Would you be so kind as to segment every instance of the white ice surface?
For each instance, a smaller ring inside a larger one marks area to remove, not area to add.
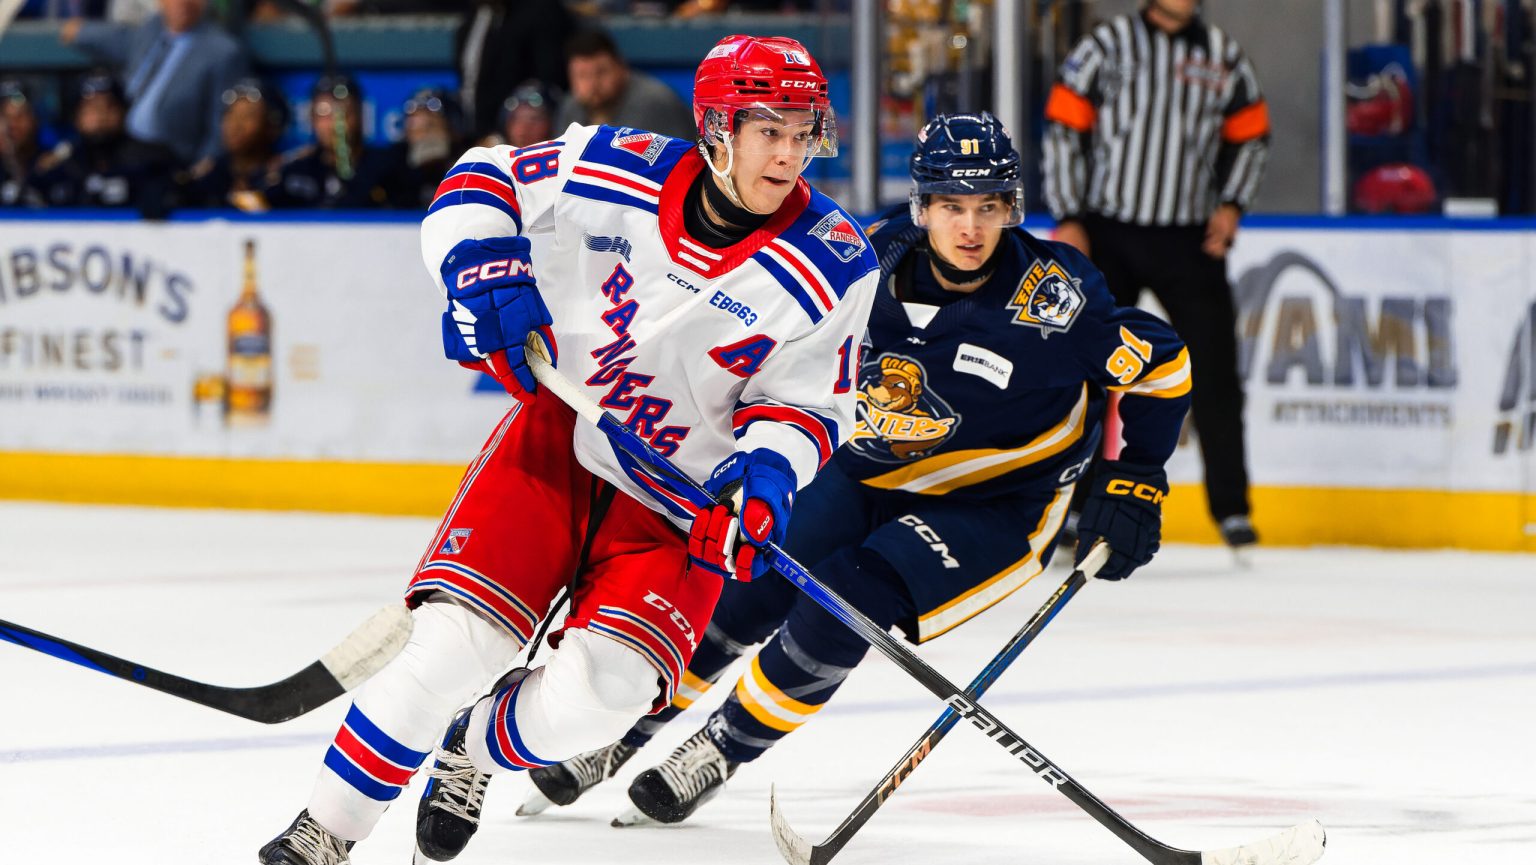
[[[1529,865],[1536,855],[1536,556],[1336,549],[1259,549],[1251,570],[1235,570],[1224,550],[1174,546],[1125,584],[1090,584],[1004,677],[984,702],[1033,744],[1142,829],[1172,846],[1209,849],[1245,843],[1316,815],[1329,830],[1328,863],[1363,865]],[[428,520],[89,507],[0,503],[0,617],[191,678],[231,686],[271,683],[315,659],[377,607],[394,599],[433,527]],[[222,715],[0,641],[0,863],[203,865],[246,862],[302,808],[345,700],[273,728]],[[612,830],[629,776],[660,759],[704,717],[698,710],[683,717],[611,782],[571,807],[526,820],[512,816],[528,785],[524,777],[498,777],[489,794],[485,824],[462,864],[780,862],[768,831],[767,785],[775,781],[789,820],[812,841],[822,839],[940,712],[934,700],[883,658],[873,654],[824,712],[757,763],[742,768],[721,797],[679,827]],[[838,863],[1136,863],[1140,858],[971,729],[956,729],[839,857]],[[920,650],[939,670],[964,685],[1064,575],[1055,569],[984,616]],[[409,862],[417,786],[413,785],[353,855],[359,865]]]

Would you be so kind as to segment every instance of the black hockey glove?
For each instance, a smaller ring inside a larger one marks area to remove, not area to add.
[[[1080,564],[1096,540],[1102,537],[1111,548],[1111,556],[1096,576],[1101,580],[1120,580],[1130,575],[1136,568],[1149,562],[1160,546],[1161,504],[1167,493],[1167,478],[1161,468],[1114,461],[1102,463],[1093,480],[1093,488],[1085,500],[1078,523],[1078,543],[1075,561]]]

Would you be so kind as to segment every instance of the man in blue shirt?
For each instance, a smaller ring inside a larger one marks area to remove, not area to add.
[[[185,163],[194,164],[218,156],[220,119],[224,109],[222,94],[238,80],[250,74],[246,53],[239,43],[204,18],[207,0],[159,0],[160,13],[132,30],[105,22],[72,20],[61,27],[60,40],[120,70],[129,104],[127,132],[138,140],[166,145]]]

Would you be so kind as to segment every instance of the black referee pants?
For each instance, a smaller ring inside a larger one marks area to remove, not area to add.
[[[1149,288],[1166,311],[1170,323],[1188,347],[1193,370],[1192,413],[1202,455],[1209,510],[1217,522],[1229,516],[1250,514],[1243,422],[1244,395],[1237,368],[1236,312],[1224,258],[1215,260],[1201,251],[1205,226],[1142,227],[1090,215],[1085,221],[1093,263],[1101,270],[1118,305],[1134,306],[1142,289]]]

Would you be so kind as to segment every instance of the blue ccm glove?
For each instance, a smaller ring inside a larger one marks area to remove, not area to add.
[[[689,554],[693,564],[718,575],[748,582],[769,570],[766,559],[758,555],[757,546],[768,542],[781,544],[786,536],[793,496],[797,488],[795,474],[788,460],[778,453],[764,448],[747,452],[737,452],[719,464],[703,486],[718,503],[696,514],[689,535]],[[733,506],[739,492],[742,503],[739,516]]]
[[[1168,486],[1165,472],[1160,468],[1108,460],[1102,464],[1093,479],[1094,488],[1085,500],[1078,523],[1078,542],[1075,561],[1080,564],[1096,540],[1102,537],[1112,550],[1110,556],[1097,575],[1097,579],[1120,580],[1128,576],[1138,567],[1148,563],[1160,547],[1161,503],[1167,494]]]
[[[461,240],[448,254],[440,268],[450,303],[442,318],[444,349],[447,357],[469,368],[478,369],[495,377],[512,396],[520,397],[536,390],[536,382],[524,358],[524,345],[530,333],[540,333],[550,357],[554,356],[551,315],[539,294],[531,266],[529,239],[519,236]]]

